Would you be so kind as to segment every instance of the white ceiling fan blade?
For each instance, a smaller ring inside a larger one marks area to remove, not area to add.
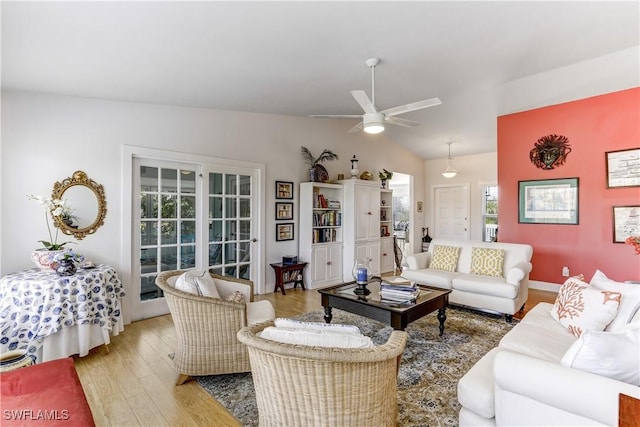
[[[348,133],[354,133],[358,132],[363,129],[364,125],[364,123],[363,122],[359,122],[359,123],[350,129],[349,129]]]
[[[350,92],[355,99],[364,111],[366,113],[376,113],[375,107],[366,94],[363,90],[355,90]]]
[[[442,104],[440,98],[432,98],[425,100],[416,102],[392,108],[382,111],[386,116],[392,116],[434,106]]]
[[[318,118],[358,118],[358,119],[362,118],[362,115],[309,115],[309,117]]]
[[[414,121],[401,118],[397,117],[386,117],[385,122],[395,125],[406,127],[414,127],[420,125],[421,125],[421,123]]]

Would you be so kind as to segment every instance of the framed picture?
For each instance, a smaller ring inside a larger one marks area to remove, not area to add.
[[[544,224],[578,224],[578,178],[559,179],[524,181],[519,181],[519,223]]]
[[[381,228],[381,237],[384,237],[389,235],[388,226],[386,225],[382,225]]]
[[[606,152],[607,188],[623,187],[629,187],[640,186],[640,148],[635,148],[623,150]]]
[[[276,210],[276,220],[293,220],[293,203],[287,202],[276,202],[275,206]]]
[[[276,199],[293,199],[293,182],[276,181]]]
[[[276,241],[280,241],[293,240],[294,238],[294,223],[283,223],[281,224],[276,224]]]
[[[627,238],[631,236],[636,236],[640,235],[640,206],[612,206],[613,230],[613,243],[624,243]]]

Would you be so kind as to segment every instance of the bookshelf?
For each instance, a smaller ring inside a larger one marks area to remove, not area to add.
[[[300,201],[299,206],[300,212],[299,259],[310,264],[304,272],[305,282],[310,289],[341,283],[342,275],[342,251],[343,229],[342,225],[343,205],[343,189],[342,185],[314,182],[305,182],[300,184]]]

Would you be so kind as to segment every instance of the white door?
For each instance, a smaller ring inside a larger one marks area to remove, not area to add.
[[[434,217],[434,237],[456,240],[468,240],[470,235],[468,224],[469,222],[469,194],[468,185],[461,185],[457,186],[443,186],[434,188],[434,209],[433,213]]]
[[[140,201],[133,204],[132,219],[134,242],[132,253],[132,288],[135,292],[131,299],[131,319],[136,320],[169,313],[161,290],[154,283],[159,272],[195,268],[229,276],[244,278],[257,282],[260,265],[255,235],[259,225],[259,210],[257,206],[257,170],[135,158],[132,177],[134,199]]]

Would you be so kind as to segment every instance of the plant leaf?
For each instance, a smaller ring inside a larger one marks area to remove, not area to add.
[[[318,163],[330,160],[334,160],[338,159],[338,155],[332,152],[331,150],[325,149],[321,154],[316,161],[316,163]]]
[[[304,146],[301,146],[301,152],[304,159],[306,163],[308,163],[311,167],[315,165],[317,162],[310,150]]]

